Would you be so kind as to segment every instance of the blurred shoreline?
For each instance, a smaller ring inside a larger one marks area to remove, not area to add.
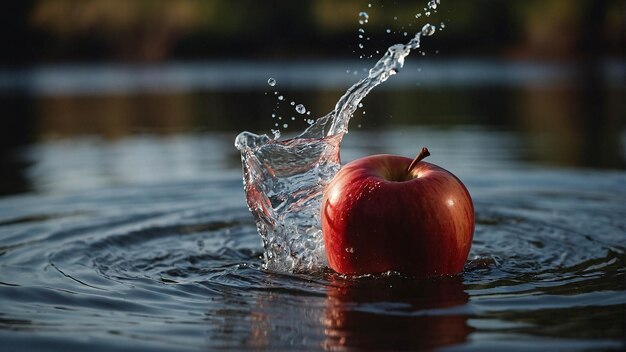
[[[365,76],[375,60],[240,61],[219,60],[215,61],[178,61],[154,64],[106,63],[41,65],[26,69],[0,69],[0,94],[25,94],[37,96],[72,96],[158,93],[182,91],[232,91],[288,89],[292,90],[307,89],[344,89]],[[379,88],[384,89],[403,87],[465,87],[469,86],[534,87],[574,86],[584,84],[585,69],[592,68],[606,87],[622,89],[626,80],[626,61],[616,58],[608,58],[591,64],[574,62],[549,62],[534,60],[514,61],[502,59],[447,59],[431,58],[425,59],[408,59],[402,71]],[[275,88],[269,87],[266,80],[271,77],[277,78],[278,84]]]

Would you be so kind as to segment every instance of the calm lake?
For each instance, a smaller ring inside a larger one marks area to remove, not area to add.
[[[408,60],[405,69],[370,94],[351,122],[341,150],[343,163],[378,152],[413,157],[423,145],[433,153],[427,160],[448,169],[464,181],[475,202],[477,223],[470,258],[462,275],[420,281],[395,275],[363,278],[345,278],[329,271],[295,274],[263,270],[263,247],[245,200],[239,154],[233,140],[242,129],[267,134],[278,123],[285,139],[309,125],[288,103],[302,103],[316,118],[329,112],[348,86],[364,75],[365,62],[243,63],[180,63],[163,66],[65,66],[1,72],[0,89],[3,116],[0,126],[0,338],[2,349],[26,351],[263,350],[441,349],[446,350],[623,350],[626,333],[626,131],[624,127],[624,64],[609,62],[594,68],[533,63]],[[269,76],[278,80],[274,88],[267,85]],[[279,93],[286,100],[277,105]]]

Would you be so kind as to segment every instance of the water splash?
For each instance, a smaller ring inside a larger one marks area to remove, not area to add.
[[[340,168],[340,144],[344,135],[348,130],[348,123],[364,97],[375,87],[394,75],[403,67],[405,58],[411,51],[420,47],[421,38],[435,33],[436,27],[427,23],[407,44],[396,44],[388,48],[387,52],[369,71],[369,75],[349,88],[329,114],[319,118],[297,137],[282,141],[278,140],[280,134],[273,131],[275,138],[243,131],[236,139],[235,146],[241,151],[244,176],[244,187],[249,208],[255,218],[257,229],[263,240],[265,267],[277,271],[315,271],[327,266],[320,224],[320,203],[324,189]]]

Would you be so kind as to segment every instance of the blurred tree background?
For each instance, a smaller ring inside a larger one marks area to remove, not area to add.
[[[357,9],[369,12],[371,20],[367,27],[371,32],[373,43],[376,38],[384,50],[390,38],[382,36],[386,28],[414,33],[410,26],[427,23],[428,17],[415,18],[416,13],[423,12],[427,1],[356,1],[308,0],[294,1],[212,0],[208,1],[188,0],[25,0],[7,3],[1,14],[3,42],[9,43],[9,49],[0,59],[2,65],[24,65],[48,62],[120,61],[151,62],[166,60],[197,60],[217,58],[257,59],[347,57],[354,58]],[[437,18],[450,23],[437,39],[440,55],[457,57],[494,56],[558,60],[594,56],[624,56],[624,0],[444,0]]]
[[[6,2],[0,14],[0,39],[5,46],[0,63],[0,195],[36,189],[30,170],[41,160],[29,156],[30,147],[52,140],[92,137],[114,142],[142,134],[171,136],[198,132],[229,133],[227,145],[242,128],[264,134],[278,124],[270,118],[271,113],[294,114],[288,106],[276,112],[276,98],[267,93],[267,80],[277,66],[282,71],[277,88],[287,99],[303,102],[316,118],[330,111],[341,95],[373,61],[359,60],[360,55],[375,60],[393,43],[405,42],[427,22],[443,28],[424,48],[426,58],[416,53],[406,62],[424,67],[408,69],[367,97],[367,113],[357,124],[365,130],[382,130],[389,126],[422,125],[450,128],[464,126],[512,130],[524,141],[523,159],[555,165],[609,168],[624,168],[624,131],[625,0],[442,0],[435,13],[426,16],[427,0],[414,1],[298,0],[22,0]],[[369,22],[364,25],[366,49],[359,49],[359,11],[369,12]],[[291,118],[288,132],[301,131],[307,120]],[[232,147],[232,164],[238,167],[238,152]],[[291,83],[300,78],[300,86]]]

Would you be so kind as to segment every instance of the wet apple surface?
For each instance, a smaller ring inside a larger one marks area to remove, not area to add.
[[[430,154],[425,147],[414,160],[394,155],[377,155],[365,157],[351,162],[344,166],[325,190],[321,205],[322,230],[329,266],[339,273],[356,275],[375,274],[393,271],[418,277],[452,275],[461,272],[469,253],[474,231],[474,210],[470,194],[458,178],[443,168],[420,160]]]

